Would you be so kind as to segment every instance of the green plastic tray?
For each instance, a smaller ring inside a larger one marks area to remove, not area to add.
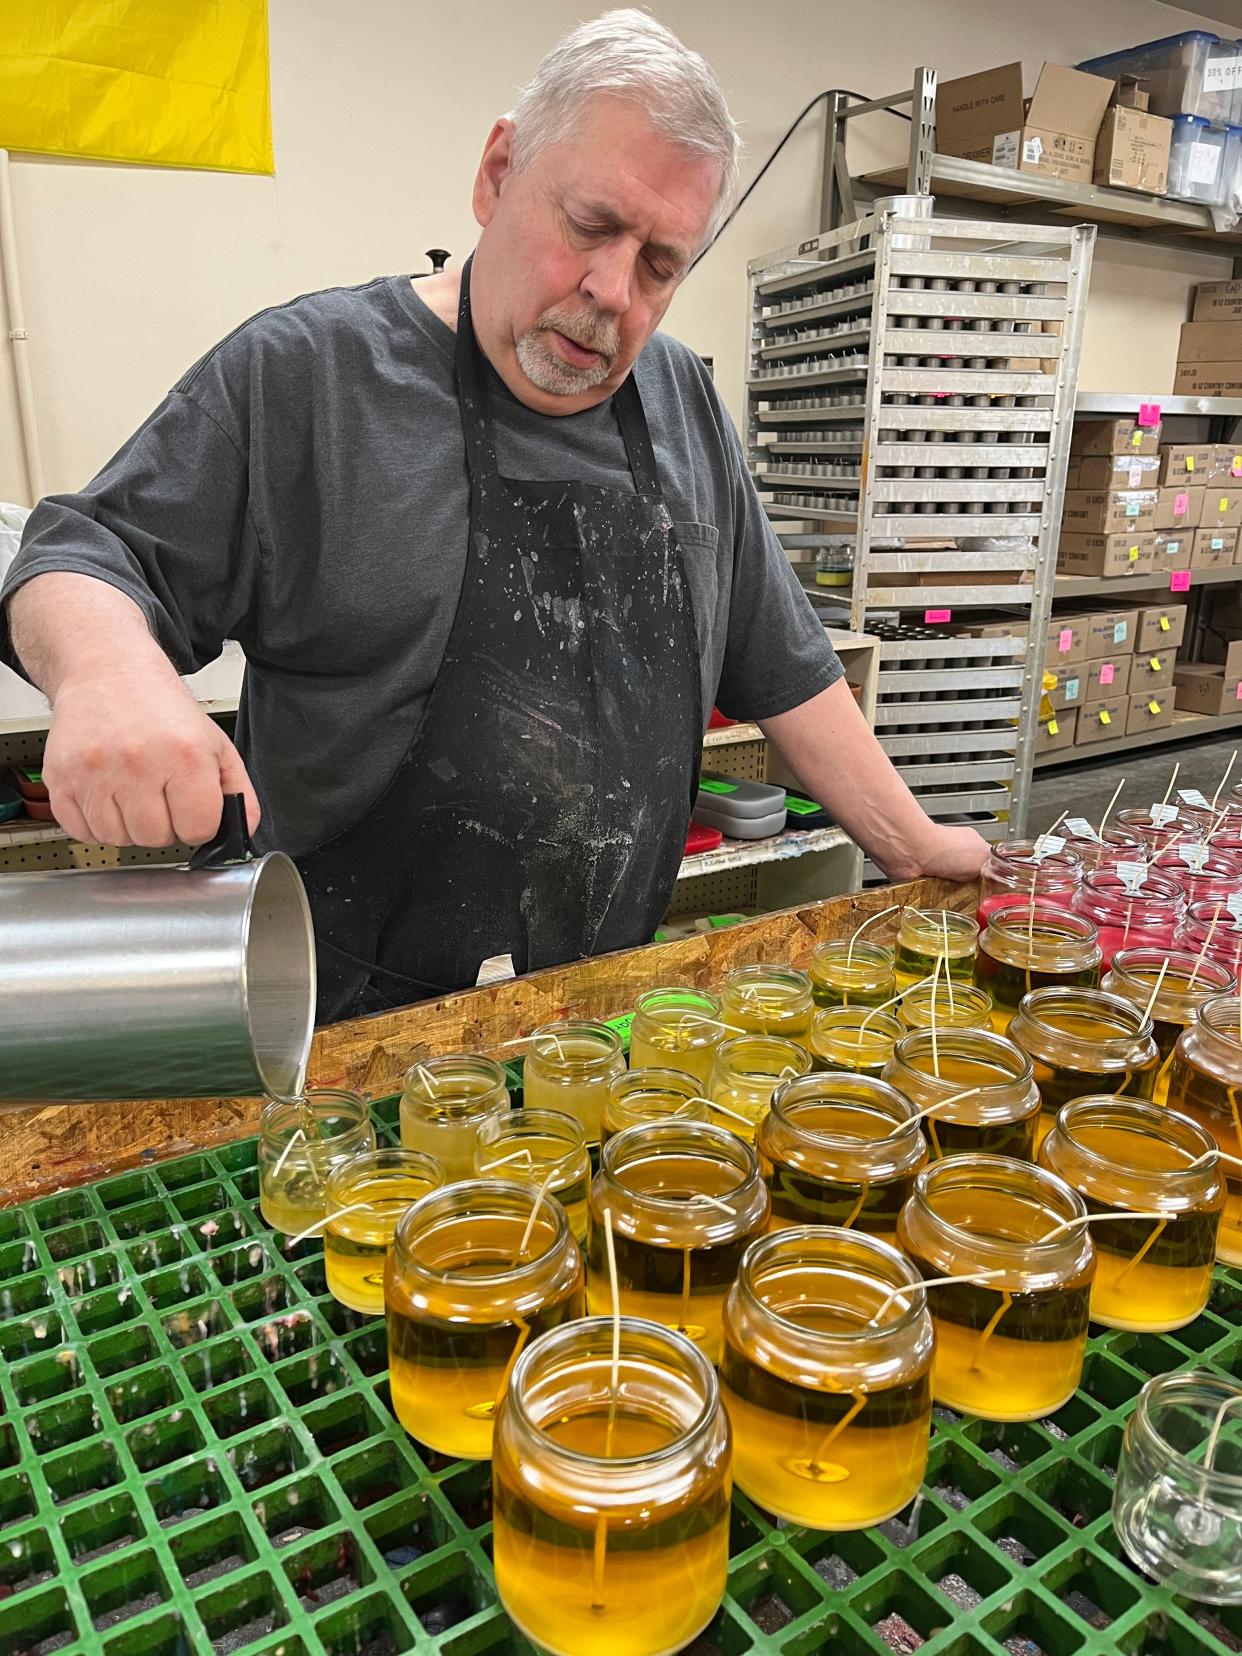
[[[347,1312],[327,1294],[317,1241],[286,1253],[258,1216],[255,1142],[161,1163],[0,1213],[0,1656],[178,1656],[246,1651],[247,1656],[382,1656],[400,1651],[485,1656],[528,1650],[497,1604],[490,1563],[490,1467],[446,1460],[412,1442],[390,1415],[383,1322]],[[712,1627],[690,1648],[698,1656],[909,1656],[1165,1656],[1242,1651],[1242,1610],[1192,1606],[1145,1582],[1124,1560],[1109,1524],[1111,1487],[1124,1417],[1148,1376],[1199,1363],[1242,1378],[1242,1273],[1221,1270],[1207,1315],[1172,1337],[1092,1331],[1082,1392],[1051,1420],[1004,1427],[937,1411],[926,1489],[908,1512],[877,1530],[834,1535],[786,1527],[737,1497],[728,1596]],[[396,1102],[375,1106],[380,1139],[395,1140]]]

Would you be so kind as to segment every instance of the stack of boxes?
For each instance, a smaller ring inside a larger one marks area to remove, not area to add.
[[[1175,704],[1173,691],[1177,651],[1185,632],[1186,605],[1159,604],[1104,610],[1080,609],[1053,617],[1047,635],[1045,661],[1048,707],[1043,708],[1036,740],[1036,753],[1089,744],[1172,724]]]
[[[1191,321],[1182,324],[1173,390],[1175,394],[1235,397],[1242,394],[1242,281],[1199,284],[1196,289]]]

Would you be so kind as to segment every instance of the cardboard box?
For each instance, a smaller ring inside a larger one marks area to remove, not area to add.
[[[1129,697],[1117,697],[1106,701],[1099,701],[1085,705],[1078,713],[1075,745],[1080,746],[1106,741],[1125,734],[1129,710]]]
[[[1132,656],[1128,653],[1118,653],[1104,660],[1085,663],[1084,702],[1109,701],[1129,693]]]
[[[1067,490],[1064,499],[1062,523],[1072,534],[1088,533],[1105,534],[1151,531],[1155,528],[1157,489],[1131,490]]]
[[[1174,679],[1176,707],[1181,710],[1214,716],[1232,712],[1242,712],[1242,680],[1228,673],[1220,666],[1196,664],[1176,668]]]
[[[1158,531],[1155,535],[1155,543],[1153,563],[1153,572],[1158,573],[1190,568],[1195,531]]]
[[[1223,281],[1208,283],[1200,283],[1195,287],[1192,320],[1197,321],[1228,319],[1242,320],[1242,281]]]
[[[941,82],[937,90],[937,150],[942,153],[1058,178],[1091,182],[1096,141],[1113,88],[1113,81],[1054,64],[1044,64],[1029,104],[1024,113],[1021,64],[1012,63],[977,74]]]
[[[1199,526],[1203,506],[1205,487],[1189,487],[1178,482],[1158,490],[1155,520],[1155,530],[1176,530],[1191,531]]]
[[[1242,489],[1242,446],[1235,444],[1214,444],[1214,463],[1209,474],[1208,482],[1222,482],[1234,484]]]
[[[1119,654],[1132,653],[1134,646],[1136,610],[1124,608],[1092,613],[1088,618],[1085,659],[1089,662],[1114,660]]]
[[[1136,654],[1130,658],[1131,664],[1128,686],[1129,693],[1134,696],[1145,690],[1165,690],[1173,684],[1177,661],[1177,649],[1164,649],[1148,654]]]
[[[1214,483],[1206,488],[1200,516],[1199,529],[1217,532],[1223,529],[1242,527],[1242,487],[1230,480],[1228,484]]]
[[[1188,322],[1181,324],[1177,357],[1179,366],[1195,363],[1242,362],[1242,319],[1214,319]]]
[[[1039,754],[1073,746],[1075,742],[1079,715],[1075,708],[1064,710],[1055,710],[1052,719],[1039,721],[1036,732],[1035,753]]]
[[[1156,195],[1165,195],[1173,128],[1171,121],[1138,108],[1114,105],[1106,111],[1096,142],[1093,176],[1094,183],[1133,189]]]
[[[1218,638],[1214,632],[1208,631],[1203,634],[1202,646],[1205,659],[1212,664],[1221,666],[1227,678],[1237,680],[1242,679],[1242,638],[1226,641]]]
[[[1179,362],[1176,368],[1172,390],[1174,395],[1231,396],[1242,394],[1242,361],[1219,361],[1215,362]]]
[[[1215,444],[1166,444],[1160,446],[1158,482],[1161,487],[1179,485],[1188,486],[1205,484],[1210,478],[1216,463]]]
[[[1186,604],[1170,604],[1143,607],[1134,612],[1133,650],[1137,653],[1157,653],[1161,649],[1176,649],[1183,642],[1187,610]]]
[[[1058,546],[1057,569],[1067,574],[1101,576],[1105,577],[1150,574],[1154,568],[1155,546],[1155,532],[1121,534],[1093,534],[1063,533]]]
[[[1174,720],[1175,699],[1170,686],[1168,690],[1146,690],[1130,696],[1126,724],[1126,735],[1133,734],[1142,730],[1171,726]]]
[[[1084,617],[1071,615],[1056,615],[1050,621],[1046,638],[1044,662],[1046,668],[1059,672],[1074,664],[1083,662],[1086,658],[1087,630]]]
[[[1237,528],[1202,528],[1194,532],[1191,568],[1217,568],[1233,565],[1236,559],[1239,533]]]
[[[1158,486],[1160,461],[1158,456],[1126,453],[1115,455],[1071,455],[1067,466],[1066,489],[1081,490],[1149,489]]]
[[[1082,705],[1086,698],[1088,663],[1078,663],[1059,672],[1052,668],[1058,681],[1052,690],[1045,693],[1053,709],[1059,711],[1071,711]]]
[[[1150,426],[1141,426],[1133,419],[1100,420],[1077,418],[1074,423],[1071,439],[1071,455],[1113,455],[1158,456],[1161,430],[1160,423]],[[1158,403],[1160,398],[1157,392],[1152,401]]]

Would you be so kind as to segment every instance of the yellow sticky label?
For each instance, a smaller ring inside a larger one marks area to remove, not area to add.
[[[1150,712],[1154,715],[1158,715],[1161,711],[1160,704],[1155,699],[1151,699],[1147,705]]]
[[[1195,459],[1193,455],[1187,455],[1185,458],[1185,468],[1187,472],[1193,472],[1195,469]]]
[[[1234,475],[1242,475],[1242,455],[1234,454],[1231,469]]]
[[[1128,550],[1129,561],[1137,561],[1141,552],[1137,545],[1131,545]]]
[[[1132,434],[1131,445],[1136,448],[1141,447],[1143,436],[1141,431],[1137,430]]]
[[[1099,716],[1101,724],[1106,725],[1111,724],[1111,715],[1107,709],[1102,709]]]
[[[1161,669],[1161,663],[1158,657],[1154,656],[1150,658],[1150,667],[1155,672],[1159,672]]]
[[[1161,615],[1159,622],[1160,631],[1161,630],[1166,632],[1170,630],[1170,623],[1167,616]]]
[[[1059,732],[1059,725],[1055,718],[1051,718],[1048,722],[1047,728],[1050,736],[1056,736]]]

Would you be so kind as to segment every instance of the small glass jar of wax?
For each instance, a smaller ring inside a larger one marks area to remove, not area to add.
[[[1099,867],[1109,867],[1120,861],[1145,861],[1147,853],[1144,843],[1140,837],[1128,830],[1109,825],[1105,827],[1103,835],[1065,834],[1066,848],[1072,851],[1080,858],[1084,875]]]
[[[493,1421],[515,1360],[530,1339],[583,1315],[583,1264],[561,1203],[534,1186],[498,1180],[464,1180],[428,1194],[403,1214],[397,1228],[384,1279],[392,1407],[399,1421],[416,1440],[452,1457],[484,1459],[491,1455]]]
[[[1114,1526],[1127,1555],[1147,1575],[1198,1604],[1236,1605],[1242,1602],[1242,1458],[1236,1426],[1242,1412],[1242,1391],[1232,1379],[1203,1369],[1154,1377],[1142,1388],[1125,1428],[1117,1469],[1112,1513]],[[1202,1639],[1188,1648],[1208,1648]]]
[[[445,1171],[433,1157],[409,1150],[385,1148],[362,1153],[337,1166],[327,1181],[324,1238],[324,1267],[328,1289],[341,1304],[364,1314],[384,1314],[384,1269],[399,1219],[420,1198],[445,1183]]]
[[[978,923],[969,916],[944,909],[925,911],[904,906],[900,914],[894,964],[899,986],[904,987],[932,976],[938,961],[942,962],[941,973],[946,969],[956,979],[968,984],[973,979],[975,952],[979,929]]]
[[[592,1173],[584,1129],[577,1119],[559,1111],[525,1108],[497,1113],[481,1123],[474,1153],[474,1174],[481,1179],[503,1179],[544,1188],[564,1206],[572,1235],[580,1242],[585,1238],[587,1193]]]
[[[599,1142],[602,1114],[611,1080],[627,1068],[617,1032],[600,1023],[566,1021],[549,1025],[535,1031],[529,1039],[524,1063],[523,1098],[527,1106],[554,1109],[575,1116],[584,1127],[588,1145]]]
[[[589,1202],[587,1257],[587,1304],[593,1315],[612,1310],[604,1216],[610,1212],[623,1314],[657,1321],[686,1335],[714,1362],[719,1354],[721,1307],[747,1245],[766,1230],[771,1207],[753,1147],[720,1127],[670,1121],[629,1128],[611,1137],[602,1148],[600,1169],[592,1183]]]
[[[1232,974],[1216,962],[1187,953],[1155,948],[1136,948],[1117,951],[1100,987],[1142,1010],[1151,1002],[1151,1013],[1161,1064],[1153,1091],[1154,1102],[1162,1104],[1167,1100],[1168,1068],[1177,1039],[1204,1002],[1233,988]]]
[[[833,939],[818,945],[814,950],[809,968],[814,1003],[819,1008],[854,1005],[872,1007],[887,1003],[897,991],[891,950],[877,943]]]
[[[930,1029],[934,1018],[937,1029],[993,1028],[993,1009],[991,994],[974,984],[954,983],[950,994],[949,985],[942,979],[934,984],[920,983],[907,990],[898,1005],[897,1016],[903,1031]]]
[[[916,1179],[915,1192],[899,1217],[898,1244],[926,1278],[978,1274],[979,1280],[931,1287],[928,1295],[937,1338],[931,1382],[936,1401],[960,1412],[1000,1421],[1038,1420],[1056,1411],[1072,1397],[1080,1381],[1088,1329],[1090,1291],[1095,1268],[1094,1248],[1086,1224],[1063,1225],[1087,1214],[1081,1198],[1056,1176],[1041,1168],[1004,1157],[975,1155],[933,1162]]]
[[[1175,840],[1182,842],[1202,837],[1202,830],[1196,821],[1183,818],[1179,807],[1172,818],[1166,821],[1153,821],[1151,807],[1141,806],[1127,808],[1116,812],[1116,824],[1137,835],[1143,843],[1148,858],[1153,857]]]
[[[807,1224],[830,1225],[895,1239],[898,1213],[913,1190],[914,1176],[928,1159],[927,1145],[913,1117],[915,1108],[904,1095],[883,1081],[857,1074],[817,1073],[785,1083],[775,1092],[771,1108],[760,1124],[756,1142],[761,1172],[771,1196],[771,1229]]]
[[[713,1619],[723,1596],[727,1575],[731,1493],[731,1438],[713,1367],[690,1342],[650,1322],[621,1318],[615,1367],[613,1318],[598,1316],[559,1329],[532,1343],[518,1360],[496,1422],[493,1461],[493,1562],[500,1603],[526,1639],[554,1656],[654,1656],[683,1649]]]
[[[817,1012],[811,1036],[811,1049],[817,1067],[824,1070],[863,1074],[878,1078],[903,1032],[902,1026],[895,1017],[883,1012],[869,1012],[865,1009],[841,1007]]]
[[[707,1122],[710,1118],[709,1107],[694,1076],[671,1069],[650,1067],[632,1069],[612,1078],[604,1108],[601,1126],[601,1143],[624,1128],[653,1121],[671,1119]]]
[[[1039,1162],[1079,1192],[1091,1213],[1152,1213],[1154,1218],[1121,1217],[1091,1225],[1098,1263],[1091,1295],[1091,1319],[1106,1326],[1140,1332],[1175,1330],[1196,1319],[1208,1302],[1216,1256],[1217,1236],[1225,1200],[1225,1186],[1214,1141],[1190,1119],[1153,1103],[1107,1096],[1076,1099],[1064,1107],[1039,1150]]]
[[[470,1178],[473,1172],[474,1152],[480,1127],[487,1118],[509,1109],[510,1099],[503,1067],[492,1059],[477,1055],[448,1055],[426,1058],[405,1073],[399,1116],[400,1137],[403,1147],[435,1156],[451,1180]]]
[[[791,1523],[837,1532],[880,1524],[904,1508],[918,1491],[926,1468],[931,1424],[931,1371],[934,1340],[926,1293],[916,1269],[889,1244],[854,1231],[815,1225],[782,1230],[749,1248],[725,1306],[721,1382],[734,1436],[734,1471],[738,1487],[762,1508]]]
[[[1122,869],[1115,867],[1098,869],[1085,878],[1073,905],[1076,913],[1092,922],[1097,929],[1103,967],[1106,971],[1115,952],[1122,948],[1141,945],[1172,948],[1175,930],[1187,906],[1181,889],[1167,874],[1147,872],[1140,883],[1128,881]]]
[[[883,1078],[912,1101],[919,1111],[939,1105],[960,1093],[971,1092],[923,1118],[922,1126],[936,1158],[981,1152],[1030,1160],[1033,1154],[1040,1100],[1029,1057],[1009,1040],[988,1030],[946,1030],[933,1041],[931,1031],[912,1032],[898,1042]]]
[[[261,1215],[272,1228],[291,1236],[298,1234],[326,1218],[326,1182],[336,1167],[365,1151],[374,1150],[376,1142],[367,1101],[354,1092],[326,1089],[310,1089],[299,1099],[267,1101],[261,1112],[258,1149],[259,1201]]]
[[[675,1070],[691,1075],[698,1081],[700,1093],[708,1087],[713,1056],[726,1033],[721,1017],[721,1004],[714,994],[688,987],[659,987],[643,993],[637,998],[630,1036],[630,1062],[633,1069],[658,1068]]]
[[[1205,797],[1203,805],[1182,803],[1179,807],[1179,819],[1197,824],[1204,836],[1212,833],[1214,845],[1219,839],[1228,837],[1242,827],[1242,797],[1233,797],[1233,789],[1213,804]]]
[[[735,1030],[778,1037],[805,1045],[809,1036],[814,1005],[810,977],[802,971],[781,965],[759,964],[737,968],[727,975],[721,993],[723,1021]]]
[[[1153,862],[1153,868],[1171,879],[1181,890],[1188,905],[1197,902],[1226,902],[1230,896],[1242,896],[1242,856],[1197,841],[1180,843],[1160,853]]]
[[[980,875],[980,902],[976,917],[980,928],[985,927],[992,913],[1009,906],[1025,906],[1033,901],[1042,906],[1071,907],[1081,879],[1082,867],[1079,857],[1067,847],[1058,852],[1042,853],[1034,840],[1013,840],[992,846]]]
[[[1229,1265],[1242,1266],[1242,1167],[1237,1164],[1242,1155],[1242,1036],[1239,998],[1231,993],[1205,1002],[1179,1037],[1169,1069],[1168,1108],[1191,1118],[1211,1136],[1225,1157],[1235,1158],[1223,1164],[1227,1195],[1218,1238],[1218,1258]]]
[[[736,1037],[720,1045],[715,1056],[707,1095],[718,1108],[714,1120],[745,1139],[753,1139],[755,1129],[770,1104],[773,1092],[784,1080],[808,1073],[812,1059],[805,1048],[783,1038],[747,1035]]]
[[[1008,1038],[1031,1058],[1042,1107],[1036,1122],[1036,1149],[1064,1104],[1080,1096],[1123,1092],[1150,1100],[1160,1062],[1151,1020],[1141,1008],[1102,990],[1052,987],[1036,990],[1024,998],[1008,1030]]]
[[[1093,987],[1098,984],[1102,955],[1094,923],[1064,909],[1025,904],[994,911],[980,940],[976,969],[978,983],[990,993],[993,1003],[993,1028],[1004,1034],[1023,997],[1035,988],[1058,985]]]
[[[1188,908],[1176,931],[1174,945],[1177,950],[1215,961],[1228,971],[1234,984],[1242,983],[1242,904],[1238,905],[1238,914],[1217,900],[1210,902],[1197,902]]]

